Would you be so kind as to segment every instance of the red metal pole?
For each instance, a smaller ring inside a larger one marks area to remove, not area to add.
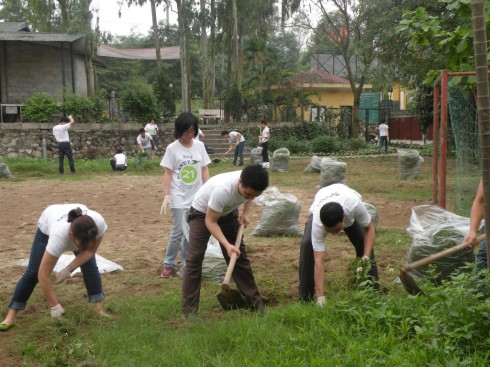
[[[433,92],[433,159],[432,163],[433,173],[433,179],[432,202],[435,206],[438,202],[437,193],[438,195],[438,168],[439,146],[439,141],[438,137],[439,127],[439,102],[440,86],[435,84]]]
[[[441,138],[440,147],[440,164],[439,187],[439,207],[446,208],[446,173],[447,145],[447,134],[448,104],[448,73],[445,69],[441,73],[441,121],[440,134]]]

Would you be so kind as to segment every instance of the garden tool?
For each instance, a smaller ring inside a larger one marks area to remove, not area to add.
[[[213,159],[213,163],[218,163],[222,160],[223,160],[225,156],[228,152],[228,151],[226,152],[220,156],[221,157],[215,158]]]
[[[226,311],[234,309],[247,308],[247,304],[242,295],[240,291],[230,288],[230,284],[231,278],[233,272],[237,257],[237,256],[234,252],[230,258],[230,259],[224,279],[217,297],[222,307]],[[243,235],[244,225],[240,224],[234,246],[239,249],[241,241]]]
[[[399,278],[408,293],[412,295],[418,295],[423,293],[413,278],[409,273],[412,270],[419,268],[439,259],[456,253],[459,251],[467,248],[468,244],[467,242],[464,242],[455,246],[434,254],[422,259],[416,261],[409,264],[401,265],[400,270]],[[481,234],[477,239],[477,241],[485,240],[485,234]]]

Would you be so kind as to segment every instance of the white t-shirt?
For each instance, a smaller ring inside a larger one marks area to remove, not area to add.
[[[235,131],[231,131],[229,134],[229,139],[228,137],[229,143],[237,143],[237,137],[239,133]],[[245,139],[241,133],[240,136],[241,134],[239,142],[241,142],[245,141]]]
[[[202,168],[208,165],[211,161],[202,142],[194,140],[192,146],[189,148],[184,147],[179,140],[175,140],[173,143],[169,144],[161,161],[160,165],[173,171],[170,187],[171,207],[179,209],[186,209],[190,207],[195,194],[202,184]]]
[[[238,189],[238,181],[242,171],[234,171],[221,174],[211,177],[196,193],[192,202],[192,207],[197,210],[203,213],[207,212],[208,207],[217,212],[220,212],[222,217],[227,215],[237,208],[243,203],[248,200],[239,194]]]
[[[68,129],[72,128],[70,123],[63,123],[65,124],[60,124],[53,127],[53,134],[57,142],[69,142],[69,136]]]
[[[195,136],[194,140],[200,141],[201,137],[204,135],[201,129],[198,129],[198,133],[196,137]]]
[[[137,143],[142,145],[144,150],[152,147],[151,142],[153,140],[150,134],[146,133],[145,132],[145,136],[143,138],[140,133],[137,137]]]
[[[325,246],[324,241],[327,235],[325,228],[320,219],[320,210],[326,203],[333,202],[337,202],[342,206],[344,213],[344,218],[343,223],[345,228],[352,226],[355,220],[363,227],[369,226],[371,218],[362,200],[362,196],[356,191],[343,184],[332,184],[319,190],[316,195],[312,205],[308,212],[313,215],[312,224],[312,231],[311,238],[314,251],[325,251]]]
[[[123,153],[119,153],[114,155],[115,163],[117,165],[123,165],[127,166],[127,158],[125,154]]]
[[[266,126],[262,131],[262,142],[266,142],[268,141],[270,132],[269,127]]]
[[[84,215],[89,215],[96,223],[98,230],[97,239],[103,236],[107,229],[107,225],[103,217],[98,212],[88,209],[84,204],[55,204],[47,207],[42,213],[38,221],[38,227],[41,232],[49,236],[46,251],[53,256],[59,257],[66,251],[75,251],[80,250],[70,238],[71,223],[67,222],[69,211],[78,207],[80,207]]]
[[[156,135],[158,130],[158,128],[157,124],[148,123],[145,127],[145,132],[151,135]]]
[[[379,136],[388,136],[388,130],[389,128],[387,124],[381,123],[378,128],[379,132]]]

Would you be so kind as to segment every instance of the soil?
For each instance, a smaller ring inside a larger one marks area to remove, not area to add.
[[[130,292],[126,288],[135,287],[131,292],[141,292],[162,291],[161,282],[166,280],[159,279],[164,252],[171,226],[171,217],[160,215],[162,176],[135,176],[128,174],[117,174],[88,180],[70,181],[65,178],[14,182],[1,181],[0,189],[2,214],[0,218],[0,251],[1,303],[4,308],[0,315],[3,319],[6,308],[16,283],[24,269],[17,264],[19,259],[27,259],[37,224],[37,219],[44,208],[53,203],[82,203],[102,213],[108,224],[109,228],[99,249],[98,254],[123,266],[125,270],[124,284],[104,280],[105,293],[114,297],[117,292]],[[252,208],[251,225],[244,232],[256,278],[273,282],[279,272],[284,279],[284,272],[290,272],[290,282],[285,291],[286,302],[295,302],[297,295],[297,265],[299,254],[299,238],[286,240],[279,238],[256,238],[249,235],[260,219],[262,209]],[[408,226],[411,205],[367,194],[368,201],[377,208],[382,228],[397,228],[404,229]],[[352,246],[346,242],[327,251],[327,278],[337,272],[346,273],[344,258],[354,258]],[[308,192],[287,189],[287,193],[295,194],[303,205],[299,221],[301,228],[306,220],[308,208],[314,195],[313,189]],[[20,357],[4,346],[2,333],[0,337],[0,354],[7,365],[19,365]],[[32,303],[23,314],[34,312],[44,312],[45,305],[40,297]],[[285,300],[273,291],[263,294],[271,306]],[[378,260],[378,267],[396,266],[396,260],[388,258]],[[380,270],[380,278],[385,278],[384,272]],[[140,280],[150,277],[153,282]],[[169,282],[180,281],[177,277]],[[23,315],[22,322],[27,322]]]

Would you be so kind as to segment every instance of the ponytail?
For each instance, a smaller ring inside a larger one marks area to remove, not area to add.
[[[67,221],[70,223],[71,223],[77,218],[83,215],[82,209],[79,207],[75,208],[77,209],[73,209],[68,213],[68,217]]]

